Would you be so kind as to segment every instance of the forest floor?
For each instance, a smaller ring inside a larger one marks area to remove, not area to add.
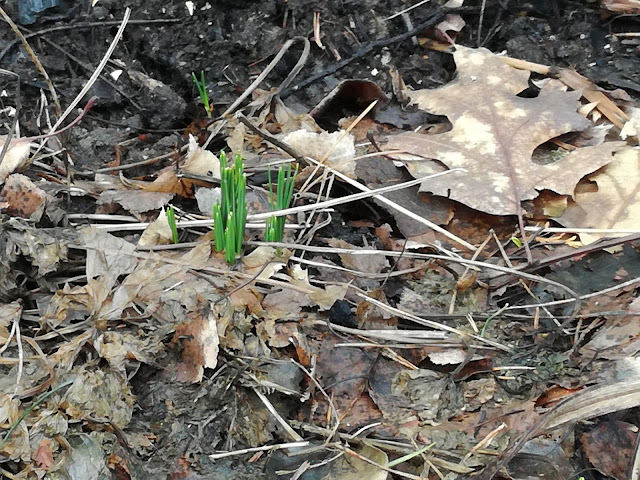
[[[370,479],[494,477],[568,479],[625,478],[639,466],[640,344],[640,148],[640,63],[636,1],[511,0],[410,2],[401,0],[243,1],[100,0],[96,2],[51,1],[52,7],[40,12],[27,11],[37,2],[7,1],[0,21],[0,134],[13,137],[0,156],[0,474],[4,478],[93,479]],[[248,221],[241,252],[229,263],[213,242],[212,206],[220,200],[220,151],[242,156],[247,185]],[[282,242],[264,242],[265,221],[270,222],[270,174],[288,161],[296,165],[294,192]],[[88,103],[84,116],[67,131],[42,143],[36,136],[70,123]],[[193,78],[205,81],[209,110]]]

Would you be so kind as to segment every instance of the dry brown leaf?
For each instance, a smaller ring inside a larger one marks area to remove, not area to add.
[[[616,316],[608,319],[604,325],[598,329],[589,342],[582,347],[580,351],[584,358],[593,359],[593,358],[616,359],[631,357],[635,356],[640,350],[640,324],[637,315],[629,315],[621,318]]]
[[[524,98],[516,96],[528,87],[529,73],[509,67],[498,57],[486,50],[458,47],[454,57],[458,68],[458,80],[438,89],[416,91],[409,97],[422,108],[432,113],[447,115],[453,126],[452,131],[436,135],[408,133],[390,137],[386,149],[399,149],[422,157],[437,159],[450,168],[462,167],[468,170],[424,182],[420,189],[461,202],[475,209],[498,215],[518,214],[520,201],[536,198],[538,190],[547,189],[562,194],[572,194],[576,183],[585,175],[612,161],[612,152],[622,144],[618,143],[576,150],[555,163],[543,165],[534,163],[531,158],[535,148],[548,140],[565,133],[587,128],[591,123],[577,113],[581,93],[542,89],[537,98]],[[434,173],[433,163],[421,160],[408,163],[408,168],[415,178]]]
[[[149,224],[142,234],[138,243],[139,246],[166,245],[172,243],[172,232],[165,210],[162,209],[155,220]]]
[[[208,183],[190,179],[177,175],[176,170],[174,166],[170,166],[161,171],[158,177],[150,184],[140,182],[136,184],[143,190],[151,192],[160,192],[176,194],[183,197],[192,198],[194,194],[194,185],[208,186]],[[218,158],[214,155],[198,146],[194,138],[190,136],[189,150],[184,164],[181,170],[184,172],[214,179],[220,179],[220,164]]]
[[[51,201],[52,197],[39,188],[27,177],[21,174],[12,174],[7,178],[0,194],[0,202],[5,201],[9,204],[4,210],[4,214],[39,221],[43,212],[47,201]]]
[[[108,361],[113,368],[125,373],[126,360],[132,360],[149,364],[153,363],[158,354],[164,347],[161,341],[156,335],[150,334],[145,336],[111,331],[107,331],[99,337],[94,343],[94,347],[100,356]]]
[[[580,439],[584,452],[592,465],[599,471],[609,477],[619,480],[629,478],[627,474],[630,470],[632,460],[634,457],[635,447],[638,437],[638,428],[633,424],[616,420],[610,420],[602,423],[583,435]]]
[[[130,273],[134,270],[138,262],[134,255],[135,246],[125,240],[93,227],[87,227],[80,230],[80,234],[83,244],[87,250],[86,271],[88,279],[94,279],[98,277],[103,277],[108,286],[107,288],[111,288],[119,276]]]
[[[65,285],[63,289],[57,291],[53,296],[48,304],[46,313],[41,320],[42,325],[46,325],[53,328],[68,324],[79,319],[83,320],[90,317],[98,317],[102,307],[103,307],[110,293],[110,287],[104,279],[88,279],[87,285],[70,287],[69,285]]]
[[[102,193],[97,202],[98,205],[116,203],[126,210],[134,214],[160,209],[166,205],[173,198],[174,194],[170,192],[158,192],[138,190],[117,191],[111,190]]]
[[[84,365],[77,369],[74,382],[64,394],[64,399],[61,405],[67,415],[74,419],[84,419],[90,416],[110,419],[118,428],[123,428],[130,422],[135,402],[135,397],[122,374],[109,368],[103,368],[98,371]]]
[[[341,258],[343,265],[347,268],[361,272],[377,274],[389,267],[389,262],[382,252],[380,255],[361,255],[344,253],[340,253],[339,256]],[[355,246],[341,239],[328,239],[327,243],[334,248],[338,248],[358,250],[371,250],[372,246],[362,247]]]
[[[336,301],[343,299],[348,289],[348,285],[329,285],[324,289],[311,285],[308,279],[308,271],[303,269],[298,265],[294,265],[291,270],[290,276],[281,275],[297,288],[284,290],[266,295],[263,301],[263,308],[267,310],[270,314],[291,314],[299,313],[303,307],[316,305],[322,310],[329,310]]]
[[[0,343],[5,345],[9,338],[9,328],[12,323],[20,319],[23,309],[21,302],[15,301],[6,305],[5,303],[0,304]]]
[[[614,160],[605,169],[590,176],[589,179],[597,184],[598,192],[575,193],[575,203],[571,204],[557,221],[566,227],[596,228],[603,229],[631,229],[636,230],[640,228],[640,148],[627,148],[615,154]],[[606,234],[580,233],[580,238],[583,244],[589,244],[601,238]],[[627,234],[608,234],[605,236],[622,236]]]
[[[175,332],[172,344],[182,343],[182,362],[177,365],[177,380],[182,382],[195,383],[202,381],[204,368],[216,368],[220,341],[217,328],[217,317],[206,304],[205,298],[199,297],[200,309],[190,313],[187,321],[177,326]]]
[[[344,267],[359,272],[374,274],[380,274],[383,270],[388,269],[390,265],[387,259],[382,253],[379,255],[362,255],[341,253],[339,256]],[[348,278],[354,278],[356,285],[364,289],[371,289],[375,288],[379,285],[379,281],[374,279],[368,278],[364,276],[348,274]],[[371,246],[359,247],[353,245],[341,239],[328,239],[326,243],[335,248],[340,248],[358,250],[371,249]]]
[[[33,460],[39,467],[43,468],[48,469],[52,466],[54,462],[52,449],[51,440],[45,438],[41,440],[41,441],[37,449],[33,455]]]

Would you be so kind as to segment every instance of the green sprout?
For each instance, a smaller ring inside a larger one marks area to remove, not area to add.
[[[512,242],[519,248],[522,247],[523,243],[522,242],[519,238],[515,237],[511,237],[510,240]]]
[[[171,230],[173,243],[176,244],[179,242],[179,237],[176,223],[174,207],[170,204],[166,211],[167,220]]]
[[[205,76],[205,72],[201,70],[200,78],[199,81],[194,72],[192,72],[192,79],[198,91],[208,117],[211,118],[213,109],[213,105],[210,103],[207,92]]]
[[[286,169],[283,165],[279,167],[275,196],[274,194],[270,168],[268,171],[269,195],[269,203],[272,210],[281,210],[289,208],[293,194],[293,190],[298,169],[297,164],[294,172],[292,174],[291,164],[287,164]],[[265,241],[270,242],[282,242],[286,216],[272,216],[266,221],[265,237]]]
[[[243,172],[243,161],[240,155],[236,155],[235,160],[232,166],[227,166],[227,159],[225,153],[221,151],[220,155],[221,185],[221,201],[213,206],[214,234],[214,243],[216,251],[225,251],[225,258],[228,263],[233,263],[242,249],[245,228],[248,209],[246,199],[246,176]]]

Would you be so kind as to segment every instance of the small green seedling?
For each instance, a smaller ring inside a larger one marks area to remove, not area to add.
[[[280,210],[289,208],[293,194],[293,190],[296,176],[298,171],[298,165],[292,173],[291,164],[287,164],[286,167],[282,166],[279,167],[275,196],[274,194],[270,168],[268,171],[269,195],[269,201],[271,210]],[[265,242],[281,242],[284,234],[285,216],[273,216],[267,219],[265,233]]]
[[[166,214],[169,226],[171,230],[173,243],[176,244],[179,242],[179,237],[176,222],[174,208],[171,204],[166,210]]]
[[[225,259],[230,264],[234,262],[237,255],[241,253],[248,209],[246,199],[246,176],[243,170],[243,161],[240,155],[236,155],[235,160],[232,166],[227,166],[227,159],[225,153],[221,151],[220,155],[221,185],[221,202],[214,205],[213,210],[215,251],[225,251]]]
[[[204,106],[206,112],[208,117],[211,118],[213,109],[213,105],[210,103],[207,92],[205,76],[205,72],[201,70],[200,79],[197,78],[194,72],[192,72],[192,79],[197,89]]]
[[[522,247],[523,243],[522,242],[519,238],[515,237],[511,237],[510,240],[512,242],[519,248]]]

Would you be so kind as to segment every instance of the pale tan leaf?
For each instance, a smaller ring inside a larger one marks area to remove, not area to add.
[[[455,58],[458,70],[458,79],[439,89],[417,91],[409,96],[421,108],[433,113],[446,115],[453,125],[452,131],[441,134],[404,133],[390,138],[385,148],[403,150],[422,160],[408,162],[407,167],[415,178],[425,176],[442,169],[442,165],[435,166],[427,159],[437,159],[448,168],[465,168],[467,173],[460,172],[424,182],[420,189],[461,202],[475,209],[498,215],[518,214],[520,201],[536,198],[539,190],[546,189],[561,194],[571,194],[579,179],[612,161],[612,152],[622,144],[617,143],[590,150],[578,150],[552,163],[539,165],[531,160],[535,148],[558,135],[587,128],[591,123],[578,114],[580,92],[565,92],[552,88],[543,88],[536,98],[523,98],[516,95],[528,87],[528,72],[514,69],[487,50],[457,47]]]
[[[172,243],[172,232],[164,209],[162,209],[156,219],[152,222],[149,225],[142,234],[138,243],[139,246],[163,245]]]
[[[1,185],[10,174],[23,170],[30,165],[29,157],[30,153],[30,142],[18,139],[14,139],[10,142],[8,150],[5,155],[0,164],[0,183]],[[6,136],[0,136],[0,149],[2,149],[6,140]]]
[[[87,249],[86,272],[88,278],[93,279],[99,277],[103,277],[110,288],[119,276],[130,273],[134,270],[138,262],[134,256],[135,246],[125,240],[93,227],[87,227],[80,230],[80,234],[83,244]]]
[[[331,465],[331,474],[329,478],[339,478],[342,480],[359,480],[363,479],[372,480],[385,480],[390,477],[388,472],[376,466],[377,465],[385,466],[388,462],[387,454],[383,451],[366,443],[356,449],[361,456],[370,460],[373,464],[350,455],[345,455]]]
[[[97,205],[113,203],[118,204],[128,211],[135,214],[159,209],[167,205],[169,201],[173,198],[174,194],[170,192],[158,192],[139,190],[134,190],[118,191],[110,190],[102,193],[97,201]]]
[[[191,135],[189,137],[189,143],[186,161],[183,167],[183,171],[194,174],[210,177],[216,180],[220,180],[220,160],[212,152],[205,150],[197,144],[196,138]]]
[[[317,133],[311,132],[305,129],[301,129],[291,133],[284,137],[284,141],[302,155],[311,157],[321,162],[328,153],[328,158],[324,161],[327,165],[352,178],[355,178],[355,170],[356,164],[352,159],[355,155],[355,137],[349,133],[345,135],[343,131],[329,133],[325,132]]]
[[[566,227],[573,227],[607,229],[629,229],[636,230],[640,229],[640,148],[636,147],[622,150],[615,154],[614,160],[605,169],[590,176],[589,179],[597,184],[598,192],[575,193],[575,202],[569,206],[557,221]],[[590,244],[606,234],[579,233],[583,244]],[[608,234],[605,236],[621,236],[626,234]]]

